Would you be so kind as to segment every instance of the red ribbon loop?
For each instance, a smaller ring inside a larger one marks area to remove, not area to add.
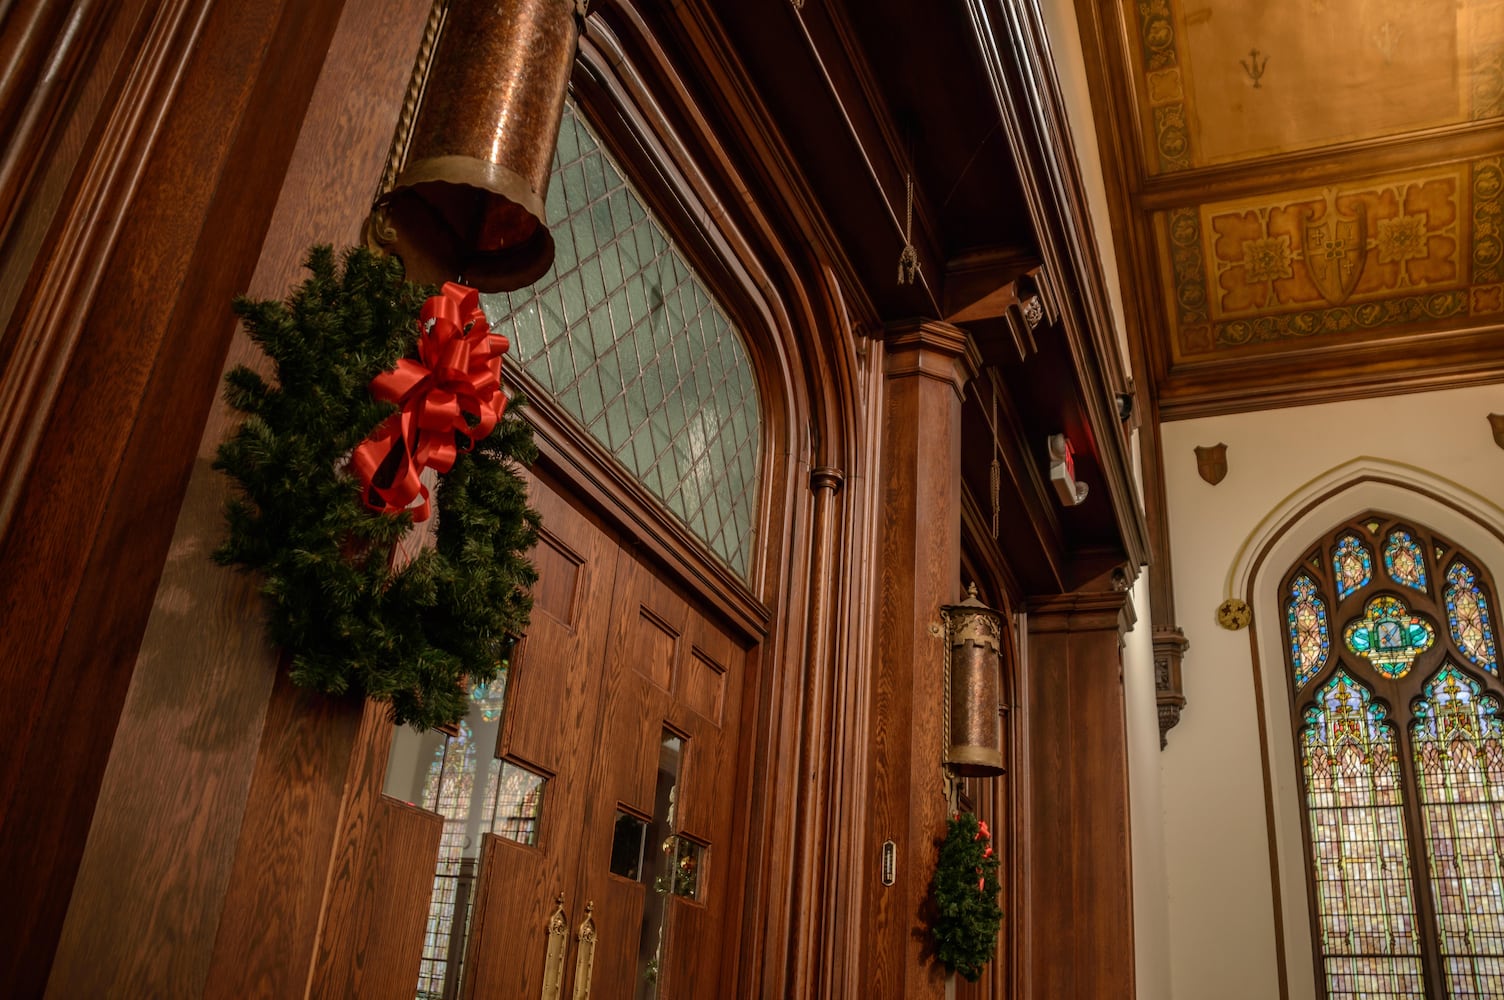
[[[500,390],[502,355],[510,348],[506,337],[491,332],[475,289],[451,282],[422,305],[417,359],[402,358],[393,370],[376,376],[369,385],[373,396],[401,407],[355,448],[350,464],[363,486],[363,500],[369,508],[392,516],[410,509],[416,522],[426,520],[431,514],[428,490],[419,479],[428,466],[447,473],[461,450],[467,451],[491,433],[505,411],[508,399]]]

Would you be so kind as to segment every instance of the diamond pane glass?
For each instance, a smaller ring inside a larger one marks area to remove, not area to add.
[[[1334,551],[1333,562],[1339,602],[1368,584],[1372,577],[1372,565],[1370,549],[1357,536],[1349,534],[1339,539]]]
[[[1329,650],[1328,620],[1324,601],[1318,595],[1315,584],[1309,576],[1303,575],[1292,582],[1287,607],[1287,626],[1292,663],[1298,688],[1302,687],[1316,675],[1326,663]]]
[[[1402,805],[1402,781],[1396,753],[1394,731],[1381,704],[1373,701],[1368,691],[1340,669],[1318,691],[1315,702],[1306,708],[1299,740],[1311,837],[1322,955],[1328,998],[1423,998],[1421,947],[1418,937]]]
[[[1504,997],[1504,726],[1497,717],[1499,702],[1454,666],[1449,663],[1429,681],[1415,707],[1411,729],[1419,795],[1427,841],[1429,879],[1436,904],[1439,945],[1449,997]]]
[[[1399,600],[1386,595],[1374,598],[1367,603],[1364,616],[1351,622],[1344,631],[1344,641],[1350,651],[1369,660],[1376,670],[1388,677],[1399,678],[1408,673],[1416,656],[1432,646],[1435,640],[1435,631],[1431,623],[1417,615],[1412,615]]]
[[[755,377],[740,333],[644,206],[576,110],[566,104],[548,193],[547,212],[556,246],[555,265],[537,284],[518,291],[481,297],[494,329],[510,338],[514,355],[531,377],[719,557],[744,578],[749,570],[760,452],[761,412]]]
[[[1474,664],[1497,676],[1497,657],[1487,600],[1470,567],[1458,559],[1447,571],[1446,603],[1449,629],[1456,645]]]
[[[1384,563],[1389,576],[1397,583],[1422,592],[1426,592],[1427,584],[1423,554],[1420,546],[1407,531],[1395,530],[1390,535],[1384,550]]]

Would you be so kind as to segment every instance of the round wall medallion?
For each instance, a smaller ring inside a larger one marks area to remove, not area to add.
[[[1219,605],[1216,614],[1218,624],[1229,630],[1237,631],[1247,627],[1251,621],[1251,609],[1245,601],[1237,598],[1229,598]]]

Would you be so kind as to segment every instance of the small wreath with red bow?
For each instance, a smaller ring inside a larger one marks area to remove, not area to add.
[[[226,373],[226,400],[246,418],[220,446],[215,464],[241,488],[226,507],[229,535],[215,559],[263,573],[269,637],[289,654],[292,681],[328,694],[356,694],[390,702],[395,720],[421,729],[456,722],[467,713],[467,687],[493,680],[512,638],[525,630],[536,573],[526,555],[537,539],[538,515],[527,505],[526,486],[515,468],[536,458],[530,426],[508,406],[499,381],[506,338],[491,332],[473,290],[450,284],[439,293],[405,281],[400,262],[359,248],[346,252],[341,269],[330,246],[319,246],[306,259],[310,277],[284,302],[241,299],[234,304],[251,338],[274,362],[275,385],[244,365]],[[392,556],[405,533],[432,513],[428,489],[419,478],[427,467],[438,472],[434,542],[400,565]]]
[[[932,930],[939,960],[950,970],[973,982],[980,978],[983,968],[993,957],[1003,912],[997,900],[1000,889],[998,880],[999,864],[987,824],[970,813],[956,813],[949,822],[947,836],[941,843],[938,863],[932,884],[935,914]]]

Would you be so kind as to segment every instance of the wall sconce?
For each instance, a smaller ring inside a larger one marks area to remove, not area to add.
[[[1048,437],[1048,446],[1050,461],[1050,479],[1062,504],[1066,506],[1074,506],[1083,502],[1089,492],[1087,484],[1076,481],[1072,446],[1064,434],[1055,434]]]
[[[1000,715],[999,698],[1002,614],[980,603],[973,584],[968,587],[968,596],[961,604],[942,606],[941,613],[946,626],[947,708],[949,731],[945,761],[954,773],[964,776],[990,777],[1004,773],[1003,759],[1000,750]]]
[[[484,292],[511,291],[540,279],[553,264],[554,246],[545,218],[546,192],[567,89],[585,13],[585,0],[449,0],[430,60],[418,68],[408,100],[418,103],[408,135],[397,136],[394,179],[378,197],[366,230],[369,243],[402,259],[409,279],[432,284],[458,279]]]

